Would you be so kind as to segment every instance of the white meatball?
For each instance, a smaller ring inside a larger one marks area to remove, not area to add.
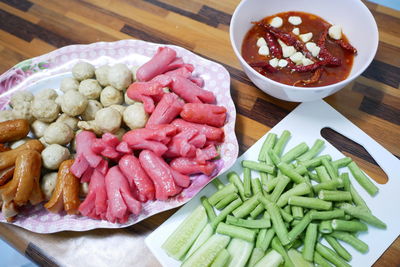
[[[63,161],[68,159],[70,155],[70,154],[69,150],[65,147],[58,144],[52,144],[48,146],[41,152],[41,153],[43,165],[45,168],[52,170],[57,170]]]
[[[68,90],[63,96],[61,103],[61,110],[68,115],[73,117],[82,114],[85,110],[87,106],[88,102],[87,98],[79,92],[72,90]]]
[[[0,113],[0,122],[2,122],[15,119],[14,114],[12,110],[1,110]]]
[[[32,102],[31,111],[33,116],[38,120],[45,122],[52,122],[57,118],[60,111],[60,106],[56,104],[54,100],[44,99],[38,99],[34,98],[36,99]]]
[[[102,91],[100,95],[100,101],[104,107],[107,107],[116,104],[122,104],[123,102],[123,93],[120,91],[111,86],[106,86]]]
[[[109,85],[108,78],[108,74],[110,67],[108,65],[104,65],[102,66],[101,66],[95,70],[95,74],[96,78],[100,84],[100,85],[104,87]]]
[[[132,80],[135,81],[137,80],[136,74],[137,70],[141,67],[139,66],[135,66],[131,68],[132,72]]]
[[[103,108],[102,104],[96,100],[88,100],[88,102],[87,106],[85,110],[81,115],[83,120],[88,121],[94,120],[96,112],[101,109]]]
[[[137,101],[134,100],[128,97],[127,92],[125,92],[124,95],[124,102],[129,105],[131,105],[137,102]]]
[[[125,112],[126,106],[118,105],[111,105],[110,107],[117,110],[120,114],[122,117],[124,110]]]
[[[14,149],[26,143],[28,141],[32,139],[29,138],[25,138],[20,140],[19,140],[12,143],[11,142],[10,148],[13,149]]]
[[[39,120],[36,120],[31,124],[31,128],[35,136],[35,137],[39,138],[43,137],[46,130],[49,125],[50,124]]]
[[[119,129],[121,125],[122,117],[118,111],[117,110],[110,107],[108,107],[100,110],[96,113],[94,121],[96,125],[101,131],[105,133],[108,132],[113,133],[117,131]]]
[[[85,130],[94,132],[97,135],[101,135],[103,133],[102,130],[99,129],[94,120],[90,121],[80,121],[78,122],[78,126],[81,130]]]
[[[44,140],[49,144],[58,144],[63,145],[67,144],[71,141],[74,136],[74,134],[72,130],[67,124],[60,122],[55,122],[51,124],[50,124],[46,130],[44,136]]]
[[[149,116],[148,115],[145,111],[142,103],[135,103],[135,104],[128,106],[125,110],[123,114],[123,120],[127,126],[131,129],[143,128],[145,126]]]
[[[94,66],[89,63],[85,62],[79,62],[73,66],[72,70],[72,74],[73,76],[76,80],[80,81],[94,77],[94,74],[95,70]]]
[[[64,113],[60,115],[56,121],[57,122],[61,122],[66,124],[67,125],[74,131],[78,130],[77,124],[79,120],[77,118],[73,117],[70,116]]]
[[[32,101],[34,97],[32,93],[28,91],[16,91],[12,96],[10,101],[10,105],[13,107],[17,106],[19,103],[24,102],[30,102]]]
[[[15,105],[12,111],[15,119],[25,119],[29,121],[30,123],[34,121],[34,118],[31,111],[31,102],[19,102],[19,103]]]
[[[48,144],[45,140],[44,136],[40,138],[39,137],[39,141],[46,147],[50,145],[51,144]]]
[[[52,173],[48,173],[42,177],[40,185],[41,189],[44,194],[45,198],[47,201],[50,200],[51,197],[56,186],[58,174],[57,172],[50,172]]]
[[[66,77],[68,78],[65,78],[61,81],[60,90],[64,92],[64,93],[70,90],[73,90],[77,91],[79,87],[79,82],[75,79],[71,77]]]
[[[125,89],[131,84],[132,80],[132,73],[127,67],[125,64],[120,63],[110,67],[108,74],[108,78],[109,84],[118,90],[122,90]]]
[[[59,95],[54,101],[55,101],[55,103],[61,107],[62,103],[63,95]]]
[[[96,79],[87,79],[82,81],[81,82],[79,86],[79,92],[83,95],[87,97],[89,99],[98,99],[102,90],[102,88]]]
[[[58,96],[57,92],[53,89],[48,88],[40,91],[34,96],[34,100],[46,99],[51,100],[55,100]]]

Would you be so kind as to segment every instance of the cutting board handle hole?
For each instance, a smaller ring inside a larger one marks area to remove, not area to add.
[[[337,149],[347,156],[352,158],[373,180],[380,184],[385,184],[388,182],[388,178],[386,174],[380,167],[373,158],[364,147],[360,145],[356,142],[346,137],[334,130],[328,127],[324,127],[326,128],[321,129],[320,134],[324,138]]]

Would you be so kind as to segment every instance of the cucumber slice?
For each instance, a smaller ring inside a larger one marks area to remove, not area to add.
[[[257,248],[257,247],[253,249],[250,259],[247,265],[248,267],[252,267],[256,265],[256,264],[260,259],[264,257],[265,253],[264,252],[261,248]]]
[[[210,224],[207,224],[202,231],[193,244],[187,253],[185,257],[186,260],[189,256],[190,256],[202,245],[213,235],[213,229]]]
[[[225,249],[224,249],[220,251],[214,260],[210,267],[225,267],[228,262],[230,258],[230,256],[229,252]]]
[[[290,249],[288,252],[288,254],[290,258],[295,266],[296,267],[313,267],[314,265],[310,262],[304,259],[301,253],[294,249]]]
[[[179,261],[186,253],[192,245],[203,229],[207,223],[207,215],[203,206],[201,205],[195,209],[177,228],[168,238],[162,246],[162,247],[169,256]]]
[[[238,238],[233,238],[230,243],[227,249],[231,256],[231,259],[228,265],[228,267],[244,267],[249,258],[254,246],[254,243],[251,243]]]
[[[278,251],[272,250],[268,253],[259,261],[257,263],[254,267],[278,267],[283,261],[283,257],[277,252]]]
[[[214,234],[184,262],[183,261],[182,267],[205,267],[210,265],[216,257],[220,251],[226,247],[230,241],[230,237],[226,236],[227,235]]]

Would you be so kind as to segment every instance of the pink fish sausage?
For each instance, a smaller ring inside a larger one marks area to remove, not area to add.
[[[226,109],[225,107],[208,104],[196,103],[188,103],[185,104],[181,113],[180,114],[183,119],[187,121],[201,124],[205,124],[216,127],[221,127],[224,125],[226,118]]]
[[[157,105],[154,110],[147,122],[146,127],[151,125],[168,124],[174,120],[178,116],[182,110],[185,103],[177,95],[173,93],[164,94],[161,100]]]
[[[152,58],[138,69],[136,73],[136,76],[139,81],[148,81],[158,75],[164,73],[168,69],[168,65],[174,61],[176,57],[176,52],[172,49],[168,47],[160,47]]]

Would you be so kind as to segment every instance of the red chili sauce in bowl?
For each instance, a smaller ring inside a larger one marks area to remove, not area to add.
[[[354,56],[357,51],[349,42],[345,35],[341,31],[340,26],[332,25],[323,19],[315,15],[307,13],[290,11],[276,14],[265,18],[257,22],[253,22],[254,26],[249,30],[244,39],[242,46],[242,55],[246,62],[261,74],[275,81],[289,85],[307,87],[318,87],[333,84],[343,80],[349,75],[352,67]],[[293,55],[293,50],[300,53]],[[264,48],[260,47],[266,45],[268,49]],[[336,28],[329,29],[333,26]],[[298,18],[300,16],[301,23]],[[261,38],[265,40],[258,40]]]

